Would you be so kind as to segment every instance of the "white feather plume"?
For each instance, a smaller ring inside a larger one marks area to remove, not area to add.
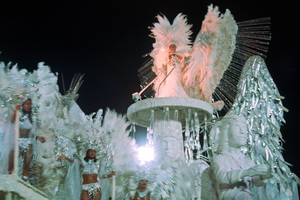
[[[189,96],[193,98],[197,98],[211,103],[212,96],[222,77],[229,65],[235,48],[235,39],[237,31],[237,26],[235,21],[229,10],[226,10],[225,14],[221,14],[218,9],[218,7],[213,7],[212,5],[208,7],[208,11],[202,24],[201,30],[196,37],[193,47],[193,51],[188,65],[184,73],[183,77],[185,88],[188,92]]]
[[[191,25],[187,24],[187,20],[186,16],[180,13],[174,18],[172,25],[169,21],[165,16],[158,15],[157,18],[158,22],[154,23],[154,27],[151,30],[153,39],[155,37],[155,42],[153,45],[153,49],[150,55],[153,59],[154,68],[153,66],[152,70],[156,73],[157,77],[156,81],[154,83],[154,90],[158,92],[160,85],[164,79],[167,75],[167,68],[166,66],[168,62],[168,57],[169,55],[168,48],[170,44],[176,44],[176,51],[184,54],[190,51],[190,43],[191,45],[190,36],[192,33],[190,29]]]
[[[108,109],[105,114],[103,121],[103,128],[105,132],[111,134],[111,142],[113,146],[113,155],[114,159],[113,164],[113,168],[119,171],[119,172],[124,171],[128,171],[135,170],[138,165],[137,153],[135,141],[129,137],[129,131],[128,127],[130,124],[123,115],[118,114],[114,111]]]

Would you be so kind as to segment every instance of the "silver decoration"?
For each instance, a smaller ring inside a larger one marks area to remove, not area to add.
[[[275,198],[276,194],[285,199],[291,199],[293,194],[292,192],[295,182],[299,182],[299,178],[291,172],[288,166],[289,164],[285,162],[282,154],[283,146],[282,148],[283,139],[280,131],[280,127],[284,122],[283,115],[285,110],[281,100],[282,98],[272,78],[269,73],[266,65],[263,59],[258,56],[253,56],[247,60],[239,81],[237,96],[228,114],[233,114],[242,115],[248,120],[248,141],[246,149],[242,149],[248,156],[258,164],[262,163],[266,163],[273,168],[273,178],[268,180],[264,190],[273,189],[269,197],[271,199]],[[275,184],[279,187],[274,187]]]

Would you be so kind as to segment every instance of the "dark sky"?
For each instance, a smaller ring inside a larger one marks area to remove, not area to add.
[[[300,146],[298,126],[299,120],[299,105],[298,100],[299,82],[299,32],[300,18],[298,17],[299,9],[296,4],[297,0],[280,2],[258,0],[250,1],[234,1],[230,0],[222,1],[193,0],[171,1],[167,0],[155,1],[124,1],[120,2],[110,1],[85,1],[86,3],[65,2],[53,3],[53,1],[39,1],[28,3],[29,1],[16,2],[0,0],[0,57],[0,61],[18,63],[20,68],[25,68],[31,71],[36,68],[38,62],[43,62],[51,67],[52,71],[58,73],[60,87],[62,93],[62,75],[64,76],[65,84],[67,88],[73,76],[78,73],[85,74],[83,84],[79,92],[80,97],[77,102],[87,115],[101,108],[111,108],[124,115],[127,109],[132,103],[131,94],[139,90],[139,80],[137,76],[137,70],[145,60],[141,57],[152,50],[153,39],[148,36],[150,32],[148,28],[156,21],[155,16],[161,13],[167,16],[171,22],[178,13],[187,14],[188,22],[193,25],[194,37],[198,32],[207,10],[207,6],[212,3],[218,6],[223,13],[227,7],[231,11],[237,22],[263,17],[271,17],[272,24],[271,26],[272,38],[266,60],[269,70],[282,96],[286,96],[282,103],[290,110],[285,115],[286,124],[281,128],[285,141],[283,154],[287,162],[293,164],[292,171],[299,175],[300,158],[298,154]]]

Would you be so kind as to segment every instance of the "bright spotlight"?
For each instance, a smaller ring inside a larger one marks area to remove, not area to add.
[[[138,158],[140,162],[141,165],[143,165],[147,162],[154,160],[154,151],[153,147],[152,147],[148,145],[146,145],[138,147],[137,152],[138,150]]]

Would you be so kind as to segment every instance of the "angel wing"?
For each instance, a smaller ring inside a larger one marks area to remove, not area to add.
[[[285,122],[283,117],[284,111],[287,111],[282,102],[283,97],[279,93],[277,87],[268,71],[267,67],[263,59],[259,56],[252,56],[246,62],[239,81],[237,95],[235,100],[231,109],[227,114],[232,114],[243,115],[247,119],[248,125],[249,139],[247,148],[245,150],[252,160],[258,163],[266,163],[273,167],[274,173],[274,177],[268,180],[265,190],[268,190],[269,199],[293,199],[293,197],[298,195],[296,181],[300,182],[296,175],[292,173],[288,167],[290,164],[285,161],[282,155],[282,149],[283,138],[279,127]]]
[[[258,55],[262,57],[266,57],[265,53],[267,52],[270,38],[270,18],[268,17],[240,22],[236,22],[228,9],[224,14],[220,14],[218,7],[213,7],[211,4],[208,8],[208,12],[202,24],[201,30],[197,36],[193,45],[193,51],[187,67],[184,73],[183,80],[185,88],[190,97],[199,99],[210,102],[219,102],[212,105],[220,110],[224,103],[224,110],[227,112],[231,107],[236,95],[238,81],[242,70],[245,63],[248,58],[254,55]]]
[[[193,45],[193,51],[188,64],[184,72],[183,79],[184,84],[189,96],[192,98],[197,98],[211,103],[212,96],[224,73],[228,68],[231,61],[232,55],[235,49],[237,29],[237,25],[229,10],[226,10],[225,14],[220,14],[218,7],[214,7],[210,4],[208,11],[202,24],[201,30],[198,34]]]
[[[230,63],[227,70],[225,71],[221,80],[219,84],[216,88],[213,94],[213,100],[216,101],[220,100],[224,102],[224,111],[227,112],[231,107],[234,101],[237,94],[237,87],[243,67],[247,60],[252,56],[258,55],[263,58],[266,58],[266,54],[268,50],[269,41],[271,40],[270,27],[270,17],[266,17],[245,21],[237,22],[238,30],[236,37],[236,47],[234,52]]]

